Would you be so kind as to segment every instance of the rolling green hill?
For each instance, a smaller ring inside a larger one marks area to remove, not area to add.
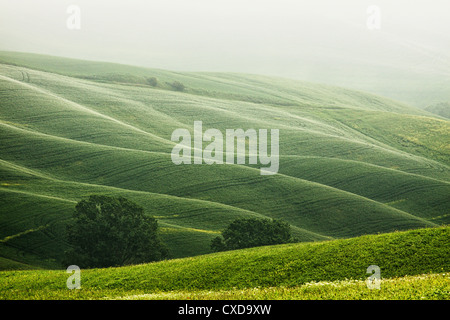
[[[77,202],[93,193],[124,196],[144,207],[147,213],[158,219],[163,238],[174,258],[210,253],[209,242],[235,218],[262,217],[281,218],[290,223],[295,237],[302,241],[317,241],[443,225],[450,221],[450,122],[426,112],[383,97],[341,88],[277,78],[240,74],[175,72],[22,53],[0,52],[0,269],[60,268],[60,260],[67,245],[64,240],[65,224]],[[194,120],[203,120],[203,128],[232,129],[280,129],[280,165],[278,175],[261,176],[258,165],[173,165],[170,154],[175,143],[171,141],[171,133],[178,128],[185,128],[193,132]],[[177,91],[169,84],[180,81],[186,87],[183,92]],[[157,78],[157,86],[149,85],[147,78]]]
[[[450,238],[450,227],[421,229],[377,235],[369,235],[352,238],[318,242],[270,246],[224,252],[124,267],[80,270],[80,290],[67,290],[66,283],[69,274],[64,270],[28,270],[0,272],[0,299],[134,299],[139,298],[168,299],[190,298],[207,299],[217,298],[272,299],[324,299],[365,299],[372,298],[399,299],[448,299],[450,292],[450,258],[447,246]],[[380,290],[367,288],[365,281],[369,276],[367,269],[371,264],[380,267]],[[411,279],[404,285],[401,280],[407,276]],[[313,287],[317,283],[325,288],[318,290]],[[334,291],[326,286],[335,287]],[[420,285],[420,279],[426,280]]]
[[[438,103],[430,105],[424,108],[424,110],[425,110],[432,113],[442,117],[445,118],[450,119],[450,102],[440,102],[442,103]]]

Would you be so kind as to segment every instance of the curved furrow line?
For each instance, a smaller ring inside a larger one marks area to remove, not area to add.
[[[278,173],[279,176],[283,176],[287,178],[295,179],[295,181],[302,183],[310,183],[317,186],[324,188],[326,189],[324,190],[331,190],[339,192],[341,192],[345,194],[357,197],[362,200],[373,201],[374,201],[383,206],[390,207],[388,208],[392,209],[392,207],[387,206],[384,204],[357,194],[330,186],[315,182],[287,175],[280,173]],[[244,170],[255,170],[259,171],[259,169],[254,168],[246,166],[240,166],[236,165],[238,169],[239,168],[240,168]],[[240,183],[235,181],[233,183],[236,185],[240,185]],[[216,203],[220,203],[226,205],[228,205],[227,204],[220,202],[213,202]],[[13,127],[19,130],[23,130],[26,131],[26,130]],[[405,214],[410,215],[409,213],[405,212],[404,211]],[[78,143],[83,143],[85,142],[81,142],[75,141]],[[133,189],[125,189],[130,191]],[[139,152],[146,152],[144,151],[136,151]],[[238,207],[234,207],[236,208],[243,209],[239,207]],[[60,138],[65,140],[67,139],[65,138]],[[90,143],[86,143],[86,144],[91,145]],[[167,156],[169,155],[165,154],[163,155]],[[219,187],[223,188],[223,184],[222,186]],[[217,185],[216,188],[219,188]],[[133,190],[136,191],[140,191],[138,190]],[[11,125],[7,125],[5,126],[9,126]],[[191,187],[193,187],[192,184]],[[44,135],[46,134],[41,134]],[[102,185],[105,186],[107,185]],[[113,186],[108,186],[111,187]]]
[[[77,103],[67,99],[47,90],[23,82],[1,75],[0,74],[0,79],[2,79],[19,85],[24,86],[30,89],[64,102],[72,106],[73,107],[96,116],[100,117],[120,125],[125,127],[129,129],[143,134],[148,135],[162,142],[166,143],[170,145],[176,144],[170,140],[165,139],[154,134],[148,132],[136,127],[122,121],[96,111]]]
[[[63,99],[67,102],[70,103],[78,108],[82,108],[83,110],[105,118],[109,120],[139,131],[139,132],[147,134],[162,140],[164,143],[168,143],[174,145],[175,143],[169,140],[160,137],[142,130],[138,128],[111,117],[107,116],[67,99],[41,88],[36,87],[4,76],[0,76],[2,78],[13,82],[41,92],[52,96],[57,99]],[[394,152],[400,156],[405,156],[417,158],[421,160],[427,160],[428,163],[432,160],[420,157],[403,152],[389,146],[389,148],[379,146],[362,141],[359,141],[345,137],[340,136],[332,135],[318,131],[313,132],[309,129],[302,129],[312,133],[323,136],[327,136],[339,139],[343,139],[349,142],[354,143],[359,143],[362,147],[366,146],[378,148],[386,152]],[[294,129],[301,130],[301,128],[288,126],[289,129]],[[429,167],[434,167],[430,162]],[[215,106],[210,108],[212,108],[216,110]],[[237,115],[242,117],[242,116],[234,112]],[[444,164],[438,163],[442,166]],[[228,110],[227,112],[233,112]],[[292,113],[287,113],[290,115]]]
[[[5,122],[0,119],[0,125],[1,125],[13,130],[24,132],[25,134],[41,136],[47,138],[63,141],[76,144],[101,148],[113,150],[118,150],[134,152],[139,152],[151,154],[171,155],[165,152],[145,150],[115,146],[101,144],[87,141],[83,141],[49,134],[29,129],[22,128]]]
[[[374,201],[379,204],[384,205],[392,209],[392,208],[383,203],[377,201],[357,194],[352,192],[347,191],[334,187],[328,186],[328,185],[294,177],[287,175],[283,175],[287,177],[295,178],[297,182],[304,183],[311,183],[324,188],[328,187],[330,190],[334,190],[340,192],[344,194],[356,196],[361,200],[365,200]],[[247,210],[247,208],[242,208],[241,206],[231,205],[227,203],[216,201],[211,201],[209,198],[207,201],[218,204],[227,205],[233,208],[238,209]],[[250,181],[244,179],[243,182],[234,181],[232,182],[235,186],[242,185],[242,183],[248,184]],[[259,170],[257,169],[243,166],[239,166],[235,165],[241,170]],[[123,187],[119,189],[126,190],[140,191],[142,190],[131,189]],[[222,182],[218,187],[216,184],[215,188],[225,188]],[[191,184],[189,189],[196,188],[195,185]],[[163,193],[157,193],[161,195],[174,196]],[[97,186],[108,186],[104,184],[102,184]],[[107,187],[115,187],[114,185],[110,185]],[[172,190],[172,193],[176,192],[176,190]],[[409,215],[410,214],[404,211],[403,212]],[[205,188],[204,184],[201,188]],[[185,197],[181,197],[181,198],[189,199]],[[179,198],[181,196],[175,195]],[[259,180],[255,182],[261,182]],[[60,180],[63,181],[68,181],[66,180]],[[252,211],[256,213],[253,209]],[[204,199],[201,201],[205,201]],[[91,185],[93,184],[89,183]]]
[[[106,145],[85,141],[76,140],[68,138],[52,135],[28,129],[18,127],[14,125],[6,123],[0,120],[0,124],[8,128],[24,132],[28,134],[37,135],[44,137],[52,138],[57,140],[70,142],[97,147],[100,147],[104,149],[117,150],[136,152],[144,152],[150,154],[170,155],[167,153],[155,151],[150,151],[138,149]],[[313,156],[287,155],[282,154],[279,158],[289,158],[294,157],[298,158],[307,157],[323,158],[335,160],[337,159],[343,161],[355,162],[363,164],[370,166],[381,168],[388,170],[393,170],[396,172],[418,176],[429,179],[433,179],[442,182],[447,183],[446,181],[437,179],[432,177],[424,176],[423,174],[419,174],[396,169],[389,168],[366,162],[361,161],[329,157]]]
[[[432,180],[438,182],[444,183],[450,185],[450,181],[442,180],[438,179],[434,177],[425,176],[420,174],[404,171],[393,168],[386,167],[367,162],[357,160],[337,158],[332,157],[316,156],[312,156],[290,155],[280,155],[280,158],[284,157],[287,158],[294,158],[317,159],[324,159],[334,161],[355,163],[364,166],[373,167],[381,170],[392,171],[399,174],[417,177],[427,180]]]
[[[116,192],[123,192],[142,195],[151,195],[164,198],[173,199],[196,203],[202,204],[209,208],[213,207],[214,208],[222,209],[239,212],[246,216],[261,218],[268,218],[266,215],[253,211],[218,202],[206,200],[163,194],[151,192],[134,190],[116,187],[87,183],[68,181],[61,180],[50,178],[51,180],[63,183],[79,185],[90,187],[100,188],[104,190],[113,190]],[[0,191],[23,194],[31,196],[41,197],[47,199],[68,202],[76,205],[77,201],[54,196],[51,196],[34,192],[12,189],[0,188]],[[312,235],[318,238],[328,239],[331,237],[305,229],[300,228],[296,226],[292,226],[295,230]],[[161,216],[157,219],[166,224],[165,220],[176,221],[180,221],[178,220],[192,217],[193,216],[182,216],[174,218],[169,216]],[[194,211],[205,210],[201,207]],[[177,224],[178,227],[184,228],[183,225]],[[200,216],[206,214],[206,210],[203,214],[197,214]]]
[[[92,183],[79,182],[62,180],[51,178],[54,180],[58,180],[67,183],[71,183],[83,185],[88,186],[93,186],[97,187],[106,188],[112,190],[124,192],[133,192],[139,194],[150,194],[176,199],[181,199],[187,201],[200,201],[201,203],[218,205],[226,208],[243,211],[243,213],[250,213],[253,215],[261,215],[261,213],[234,205],[222,202],[202,199],[190,198],[183,197],[178,195],[164,194],[159,193],[122,188],[111,186],[94,184]],[[324,185],[317,183],[289,176],[284,176],[287,178],[294,179],[298,183],[305,183],[318,186],[325,189],[323,190],[332,190],[336,191],[341,194],[346,194],[351,196],[363,201],[371,201],[380,205],[385,206],[392,211],[394,209],[383,204],[367,198],[345,191]],[[403,211],[395,209],[396,212],[400,212],[405,215],[409,217],[413,217],[417,219],[418,218]],[[259,170],[251,168],[240,166],[240,170]],[[237,185],[244,183],[250,183],[244,179],[240,182],[232,182]]]
[[[148,132],[122,121],[96,111],[48,90],[38,87],[4,76],[0,75],[0,78],[12,82],[53,97],[53,98],[64,101],[77,108],[114,122],[138,132],[149,135],[172,145],[175,143],[169,140]],[[262,106],[265,108],[271,108],[272,113],[283,114],[291,118],[295,118],[304,121],[309,122],[314,125],[325,126],[331,130],[336,131],[337,128],[323,122],[299,116],[272,106],[263,104],[256,104],[248,103],[258,108]],[[320,131],[309,129],[301,128],[297,126],[288,126],[284,124],[277,123],[279,127],[298,131],[298,130],[307,132],[313,134],[347,140],[351,142],[357,142],[366,144],[370,144],[365,141],[359,141],[338,135],[331,134]],[[249,119],[240,112],[219,108],[212,106],[205,107],[213,110],[216,112],[224,112],[233,114],[235,117],[247,120]],[[272,125],[272,122],[265,120],[259,120],[260,124]],[[159,112],[172,119],[180,124],[179,120],[176,120],[171,116],[166,113]],[[207,98],[208,99],[223,103],[223,99]],[[142,102],[126,98],[128,101],[139,104]],[[185,124],[185,126],[190,126],[193,124]]]
[[[218,206],[229,209],[234,210],[242,211],[248,214],[255,216],[264,216],[263,214],[218,202],[208,200],[191,198],[179,196],[168,194],[137,190],[123,188],[119,187],[90,183],[64,180],[48,176],[43,176],[40,172],[36,172],[32,169],[27,168],[19,165],[14,164],[8,161],[0,160],[4,163],[7,163],[11,165],[11,167],[20,168],[25,172],[47,179],[57,182],[69,184],[83,185],[84,186],[109,189],[117,191],[123,191],[145,195],[145,194],[163,197],[170,199],[175,199],[179,200],[195,202]],[[2,190],[26,194],[35,195],[39,195],[39,194],[31,192],[19,190],[15,190],[4,188],[0,188]],[[43,197],[50,198],[54,198],[57,200],[66,201],[76,203],[76,201],[63,198],[44,195],[40,195]]]

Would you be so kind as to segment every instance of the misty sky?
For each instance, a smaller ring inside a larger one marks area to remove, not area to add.
[[[181,71],[226,71],[256,73],[319,81],[344,79],[352,83],[351,76],[370,73],[378,76],[379,70],[385,70],[389,74],[397,71],[430,74],[450,78],[450,72],[450,0],[371,0],[323,0],[309,1],[275,0],[133,0],[124,1],[104,0],[0,0],[0,50],[33,52],[86,59],[116,62]],[[70,15],[65,11],[73,3],[80,8],[80,30],[71,30],[65,24]],[[369,30],[366,23],[369,17],[366,8],[375,4],[380,10],[380,29]]]

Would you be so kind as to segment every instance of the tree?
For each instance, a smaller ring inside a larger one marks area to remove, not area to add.
[[[293,240],[289,224],[281,220],[248,218],[250,219],[238,219],[234,221],[222,232],[222,236],[219,236],[213,239],[211,243],[211,249],[216,252],[219,251],[239,249],[248,248],[258,246],[279,244],[293,242]]]
[[[184,91],[185,89],[185,88],[184,84],[178,81],[173,81],[175,82],[170,83],[170,85],[174,90],[179,91]]]
[[[213,252],[225,251],[226,249],[224,241],[222,237],[219,236],[215,238],[211,241],[211,248]]]
[[[165,246],[160,240],[157,232],[158,228],[156,219],[145,215],[143,208],[123,197],[118,198],[98,195],[91,195],[89,199],[78,202],[75,208],[72,221],[67,227],[67,239],[72,248],[66,252],[65,262],[68,266],[74,264],[84,268],[118,266],[161,260],[167,257],[168,252]]]
[[[158,81],[156,77],[149,77],[151,78],[146,78],[147,83],[153,87],[156,87],[158,85]]]

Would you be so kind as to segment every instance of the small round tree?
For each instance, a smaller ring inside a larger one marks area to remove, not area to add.
[[[156,87],[158,85],[158,81],[156,77],[149,77],[151,78],[147,78],[146,80],[149,85],[153,87]]]
[[[211,249],[216,252],[221,251],[247,248],[259,246],[279,244],[288,243],[293,241],[289,224],[281,220],[249,218],[247,219],[238,219],[234,221],[222,232],[222,236],[219,236],[213,239],[211,243]]]
[[[67,225],[67,239],[72,248],[66,252],[64,263],[68,265],[74,264],[84,268],[118,266],[161,260],[167,257],[168,251],[159,238],[157,231],[158,227],[156,219],[145,215],[143,208],[123,197],[118,198],[98,195],[91,195],[88,200],[83,200],[76,204],[72,222]]]
[[[170,85],[174,90],[179,91],[184,91],[185,89],[185,88],[184,84],[178,81],[173,81],[175,82],[170,83]]]

